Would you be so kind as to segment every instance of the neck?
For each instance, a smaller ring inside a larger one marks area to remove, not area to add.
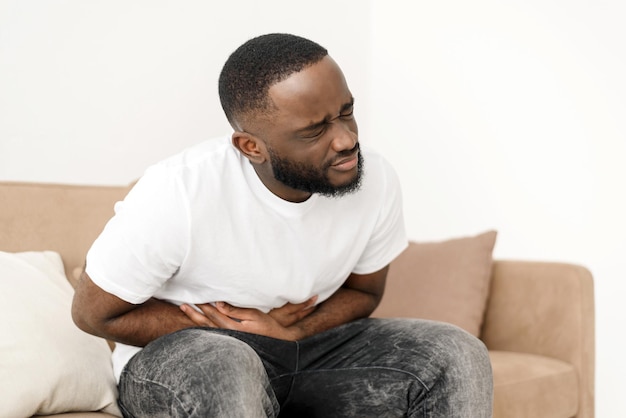
[[[267,164],[252,164],[253,167],[257,175],[266,188],[281,199],[294,203],[301,203],[309,199],[312,194],[308,192],[292,188],[275,179],[271,167]]]

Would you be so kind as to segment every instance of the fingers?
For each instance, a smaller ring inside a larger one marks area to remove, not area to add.
[[[266,315],[270,317],[284,327],[287,327],[311,314],[313,311],[318,298],[316,295],[303,302],[299,303],[287,303],[281,307],[273,309],[267,314],[252,308],[242,308],[236,307],[225,302],[216,302],[215,305],[209,304],[197,304],[196,306],[201,312],[186,304],[181,305],[180,308],[196,325],[221,328],[244,330],[240,327],[245,326],[244,322],[262,322],[267,321]]]
[[[303,302],[299,303],[287,303],[281,307],[275,309],[282,311],[287,314],[291,315],[301,311],[309,309],[315,306],[318,296],[316,295]]]
[[[240,322],[244,320],[253,320],[258,319],[260,312],[259,310],[251,308],[241,308],[235,307],[225,302],[216,302],[215,307],[220,313],[235,321]]]
[[[314,312],[314,306],[310,306],[306,308],[296,312],[292,314],[293,321],[294,323],[299,321]]]
[[[314,306],[319,296],[315,295],[314,296],[303,302],[298,304],[290,304],[294,311],[303,310],[309,309],[310,308]]]
[[[187,304],[181,304],[180,309],[197,325],[218,328],[224,328],[235,329],[233,325],[241,321],[222,313],[211,304],[197,304],[195,305],[201,312]]]
[[[192,321],[197,325],[200,326],[217,327],[204,313],[198,311],[187,304],[183,304],[179,307],[183,313]]]

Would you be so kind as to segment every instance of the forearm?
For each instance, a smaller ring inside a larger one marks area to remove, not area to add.
[[[275,338],[294,341],[305,338],[356,319],[369,316],[374,310],[382,298],[388,266],[369,274],[351,274],[334,294],[314,309],[310,308],[316,300],[316,296],[302,303],[294,304],[288,303],[267,313],[251,308],[239,308],[223,302],[217,302],[214,306],[210,304],[196,304],[200,312],[185,304],[181,305],[180,309],[195,325],[221,328],[257,334]]]
[[[152,298],[140,305],[136,305],[126,302],[115,296],[104,291],[94,284],[86,273],[83,274],[76,289],[72,306],[72,316],[77,326],[86,332],[109,340],[137,346],[144,346],[156,338],[184,328],[197,325],[190,319],[174,304]]]
[[[130,345],[143,347],[152,341],[164,335],[186,328],[196,326],[176,305],[156,299],[152,299],[124,314],[107,320],[100,323],[96,332],[102,337],[114,341]]]
[[[349,288],[341,288],[328,299],[319,305],[314,312],[289,327],[294,334],[296,340],[299,340],[357,319],[367,317],[372,313],[377,306],[380,300],[379,295]]]

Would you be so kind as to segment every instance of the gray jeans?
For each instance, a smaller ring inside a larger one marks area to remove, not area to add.
[[[126,417],[228,417],[245,418],[268,417],[455,417],[472,418],[491,417],[492,401],[492,379],[490,363],[485,346],[477,339],[456,327],[438,322],[407,319],[361,319],[297,342],[283,341],[257,335],[211,328],[190,328],[160,338],[152,342],[130,360],[121,375],[119,404]]]

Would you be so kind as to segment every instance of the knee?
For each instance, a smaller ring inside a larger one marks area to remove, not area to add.
[[[438,343],[442,351],[441,373],[437,382],[432,389],[438,389],[443,388],[447,398],[445,402],[446,407],[458,412],[454,413],[447,413],[446,416],[491,416],[493,397],[493,380],[491,364],[487,349],[482,341],[462,329],[449,325],[442,325],[441,337]],[[437,399],[437,395],[433,396]]]
[[[447,345],[451,346],[452,349],[462,352],[468,352],[469,355],[475,355],[479,357],[486,357],[488,353],[487,348],[481,340],[464,330],[454,325],[444,323],[440,325],[442,329],[441,333],[443,339]]]
[[[491,364],[487,348],[481,340],[462,329],[453,325],[447,324],[438,324],[439,329],[438,333],[439,337],[436,343],[437,347],[437,351],[442,355],[443,365],[448,370],[448,374],[452,376],[458,376],[465,379],[471,376],[475,379],[487,382],[491,382],[492,378]]]
[[[132,359],[122,373],[119,387],[120,391],[120,403],[130,411],[161,411],[163,416],[176,414],[162,411],[193,410],[200,416],[274,416],[278,406],[261,359],[249,345],[233,337],[201,329],[188,329],[171,334],[155,341],[147,346]]]
[[[217,369],[221,375],[219,379],[224,379],[228,376],[246,376],[246,379],[266,379],[266,375],[265,368],[261,359],[255,351],[248,344],[230,336],[222,335],[218,335],[212,339],[211,351],[209,355],[210,368],[215,371]]]
[[[177,386],[201,382],[208,383],[236,377],[243,373],[249,376],[263,376],[265,372],[261,359],[249,345],[235,338],[202,329],[186,329],[163,337],[148,345],[132,359],[127,366],[127,371],[140,378],[148,378]]]
[[[394,343],[394,347],[402,346],[401,359],[415,377],[415,387],[421,389],[415,392],[413,408],[418,410],[439,411],[432,416],[490,416],[492,402],[493,384],[491,366],[487,349],[480,340],[457,326],[441,322],[421,320],[393,320],[384,324],[390,324],[393,334],[402,337],[401,344]],[[424,393],[429,394],[423,398]]]
[[[247,344],[233,337],[200,329],[191,329],[181,333],[182,338],[177,342],[178,346],[184,346],[180,356],[172,357],[185,365],[178,365],[185,369],[187,375],[200,375],[205,379],[210,376],[221,381],[240,375],[246,375],[250,377],[264,375],[264,367],[262,361],[253,349]]]
[[[448,323],[435,321],[416,319],[391,319],[381,323],[387,330],[391,331],[390,339],[401,338],[407,348],[415,347],[417,353],[423,353],[436,360],[440,356],[442,361],[453,362],[466,360],[482,365],[489,365],[488,351],[482,341],[457,326]]]

